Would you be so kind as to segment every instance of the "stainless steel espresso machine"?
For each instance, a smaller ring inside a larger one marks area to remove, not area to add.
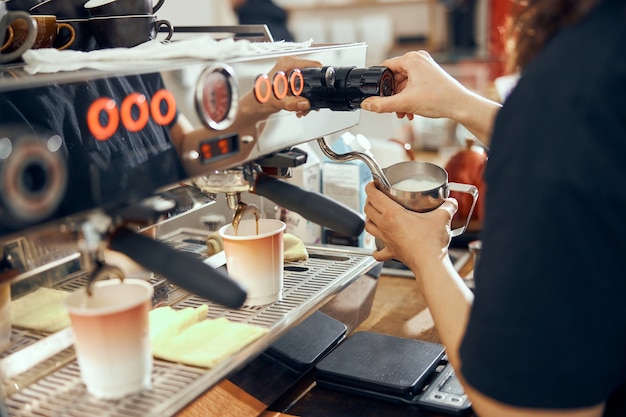
[[[223,379],[242,369],[285,333],[321,308],[354,328],[368,315],[376,282],[365,275],[377,264],[365,249],[334,246],[308,246],[309,259],[286,266],[282,300],[263,307],[244,306],[245,291],[230,279],[222,266],[207,263],[206,238],[215,228],[203,220],[219,212],[229,223],[244,200],[266,198],[340,233],[357,236],[365,227],[361,215],[318,194],[307,192],[281,180],[308,157],[296,146],[355,126],[359,121],[358,101],[371,94],[390,94],[394,85],[382,68],[365,68],[366,44],[287,47],[218,59],[182,58],[130,63],[122,62],[70,71],[38,72],[22,62],[0,66],[0,285],[10,285],[13,301],[42,287],[71,291],[99,280],[122,275],[120,267],[103,256],[109,248],[123,253],[153,273],[149,281],[155,286],[154,305],[169,305],[177,309],[209,303],[209,318],[223,317],[268,328],[266,335],[209,370],[154,359],[153,390],[112,402],[95,400],[84,391],[68,330],[51,333],[13,326],[10,344],[0,356],[5,408],[10,415],[99,416],[172,416]],[[271,93],[277,98],[295,92],[309,97],[314,111],[303,117],[282,109],[249,123],[241,119],[243,102],[252,94],[259,105]],[[289,55],[321,62],[324,67],[304,68],[274,79],[267,77],[278,60]],[[175,114],[184,115],[199,133],[176,145],[169,137]],[[341,297],[349,297],[351,308],[335,307]]]

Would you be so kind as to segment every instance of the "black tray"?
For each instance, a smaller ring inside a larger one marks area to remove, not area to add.
[[[356,332],[346,340],[317,364],[315,375],[318,385],[334,389],[400,402],[412,401],[421,391],[423,386],[434,373],[445,352],[443,345],[435,343],[392,336],[370,332]]]
[[[301,323],[290,330],[267,349],[264,354],[280,362],[298,372],[304,372],[311,368],[344,339],[347,329],[347,325],[317,310]]]

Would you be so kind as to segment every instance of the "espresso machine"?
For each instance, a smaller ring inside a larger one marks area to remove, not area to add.
[[[390,95],[393,91],[393,79],[384,67],[364,68],[367,44],[342,45],[299,45],[218,59],[181,58],[131,64],[121,61],[104,69],[87,66],[74,71],[37,72],[22,62],[0,66],[0,217],[0,284],[10,285],[12,301],[43,287],[71,291],[101,279],[124,276],[123,268],[106,258],[108,249],[123,253],[151,273],[149,280],[155,286],[154,305],[170,305],[174,310],[209,303],[209,318],[222,317],[267,328],[267,334],[211,369],[201,369],[155,359],[154,389],[113,403],[92,399],[83,388],[68,329],[52,333],[13,326],[10,344],[0,356],[5,405],[9,415],[120,416],[171,416],[224,379],[243,369],[288,331],[321,309],[353,329],[368,316],[376,281],[367,275],[377,264],[366,249],[325,245],[307,245],[309,259],[285,267],[285,286],[281,300],[263,307],[244,306],[245,291],[229,277],[222,263],[208,262],[206,239],[216,228],[205,219],[217,216],[230,223],[248,202],[271,201],[339,233],[355,236],[364,230],[362,215],[317,193],[308,192],[284,181],[308,156],[297,147],[359,124],[358,103],[369,95]],[[249,123],[241,119],[241,103],[252,96],[260,106],[269,94],[282,95],[282,88],[308,97],[313,111],[303,117],[282,109]],[[179,113],[201,134],[189,136],[181,145],[158,137]],[[267,77],[278,60],[288,56],[319,61],[323,67],[302,68],[284,75],[285,80]],[[350,299],[351,308],[338,307],[342,298]],[[144,137],[133,135],[151,127]]]

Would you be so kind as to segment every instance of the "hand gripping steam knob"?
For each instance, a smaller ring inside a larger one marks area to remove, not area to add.
[[[334,111],[351,111],[359,108],[362,101],[366,98],[372,96],[391,96],[394,92],[394,76],[388,68],[381,66],[374,66],[366,68],[348,67],[337,67],[327,66],[319,68],[305,68],[301,70],[303,82],[301,95],[309,99],[312,109],[328,108]]]

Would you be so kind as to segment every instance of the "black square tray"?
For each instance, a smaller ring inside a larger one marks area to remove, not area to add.
[[[368,332],[355,332],[316,365],[316,381],[320,386],[375,397],[382,399],[403,402],[414,400],[430,377],[433,375],[445,352],[443,345],[434,343]]]
[[[268,356],[281,362],[290,368],[298,372],[304,372],[311,368],[321,359],[344,339],[347,329],[347,325],[317,310],[302,322],[291,329],[284,335],[273,343],[264,353]]]

